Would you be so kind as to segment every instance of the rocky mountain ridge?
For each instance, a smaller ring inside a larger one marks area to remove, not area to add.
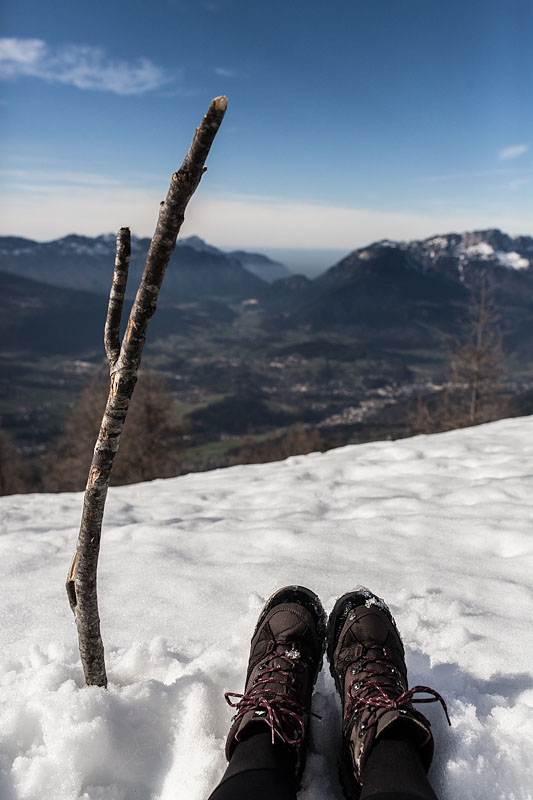
[[[276,293],[276,305],[286,324],[306,324],[316,328],[363,324],[388,329],[397,325],[405,332],[410,328],[437,324],[448,328],[456,314],[456,304],[464,304],[472,291],[478,290],[482,279],[505,315],[530,318],[533,292],[533,238],[528,236],[510,237],[497,229],[436,236],[423,240],[403,242],[383,240],[353,251],[313,281],[299,287],[299,292],[279,292],[282,287],[280,281],[272,285],[271,294]]]
[[[358,261],[371,263],[380,259],[382,251],[391,251],[396,250],[409,256],[407,262],[413,269],[423,272],[430,271],[439,272],[461,282],[465,281],[464,266],[472,266],[478,269],[493,269],[504,268],[517,271],[533,269],[533,237],[525,236],[511,237],[497,229],[449,234],[430,237],[424,240],[398,241],[384,239],[353,251],[329,270],[332,274],[346,272]]]
[[[43,243],[18,237],[0,237],[0,270],[47,284],[69,289],[108,293],[110,287],[115,249],[115,237],[111,233],[91,238],[72,234],[59,239]],[[196,236],[180,239],[171,258],[171,267],[166,275],[163,299],[178,302],[205,296],[247,296],[260,290],[264,283],[291,274],[285,266],[262,255],[243,251],[238,254],[226,253]],[[132,293],[141,275],[151,239],[132,236],[129,289]]]

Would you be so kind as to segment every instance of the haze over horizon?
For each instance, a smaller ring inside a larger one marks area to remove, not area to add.
[[[137,236],[150,236],[172,172],[179,166],[198,122],[212,97],[224,93],[230,98],[227,115],[208,161],[209,170],[189,209],[181,235],[196,234],[220,248],[258,250],[274,256],[274,250],[347,251],[383,238],[410,239],[457,231],[498,228],[512,235],[530,234],[533,215],[532,99],[533,53],[528,41],[533,21],[533,7],[525,0],[474,0],[466,6],[454,0],[444,10],[435,2],[411,0],[405,4],[342,2],[332,8],[319,0],[287,4],[274,0],[266,6],[229,0],[194,3],[189,0],[163,0],[149,9],[141,2],[95,0],[90,7],[55,0],[45,7],[33,0],[6,0],[0,52],[0,73],[4,90],[1,174],[3,179],[1,232],[46,241],[72,232],[94,236],[128,224]]]

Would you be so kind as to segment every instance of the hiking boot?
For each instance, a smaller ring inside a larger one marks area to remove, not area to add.
[[[362,586],[354,591],[344,595],[336,602],[328,623],[328,655],[331,671],[341,698],[343,714],[340,774],[343,787],[348,797],[357,798],[361,790],[364,768],[373,745],[381,737],[404,739],[414,743],[426,772],[431,764],[434,745],[429,720],[413,707],[413,703],[441,702],[450,725],[445,702],[437,692],[425,686],[408,687],[403,644],[391,613],[384,601]],[[432,697],[414,698],[420,692]]]
[[[229,760],[238,742],[264,730],[265,725],[271,728],[272,743],[281,742],[288,746],[293,756],[295,779],[300,782],[305,762],[305,745],[308,732],[312,690],[321,666],[325,646],[326,616],[319,598],[308,589],[298,586],[289,586],[279,590],[268,600],[259,617],[252,639],[244,694],[228,692],[225,697],[229,705],[237,709],[226,743],[226,755]]]

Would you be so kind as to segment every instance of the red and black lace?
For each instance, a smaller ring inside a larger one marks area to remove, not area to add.
[[[445,701],[440,694],[430,687],[419,685],[406,689],[400,672],[391,661],[385,648],[372,648],[372,653],[361,657],[351,671],[357,676],[348,687],[348,701],[346,705],[344,717],[346,722],[352,715],[368,709],[369,714],[363,725],[363,729],[373,728],[385,712],[392,710],[403,712],[408,711],[422,721],[426,722],[422,714],[414,708],[413,703],[424,703],[441,702],[447,721],[451,725]],[[432,697],[414,697],[418,693],[430,694]]]
[[[286,643],[276,642],[277,646],[283,645],[283,651],[277,650],[266,657],[258,666],[262,674],[256,676],[249,690],[243,694],[231,692],[225,692],[225,699],[230,706],[238,709],[233,719],[239,722],[249,711],[264,712],[264,718],[271,728],[272,734],[272,743],[274,744],[276,733],[283,742],[289,745],[300,745],[305,739],[304,707],[295,688],[296,679],[293,673],[299,660],[289,654]],[[238,698],[236,703],[231,698]]]

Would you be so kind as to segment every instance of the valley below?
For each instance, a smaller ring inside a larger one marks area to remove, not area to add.
[[[498,380],[493,386],[493,417],[533,413],[533,375],[531,310],[532,269],[513,270],[480,248],[480,240],[495,253],[493,231],[473,243],[469,259],[457,255],[458,242],[447,242],[447,250],[435,267],[413,256],[413,243],[403,247],[387,241],[353,253],[314,280],[288,274],[278,278],[283,266],[275,265],[271,281],[264,278],[269,260],[254,256],[264,273],[246,278],[232,255],[218,260],[217,251],[196,238],[192,249],[185,243],[178,250],[181,259],[189,248],[195,254],[179,281],[175,274],[162,289],[158,308],[150,326],[141,369],[161,376],[172,399],[171,415],[184,425],[180,471],[198,471],[241,462],[269,460],[300,452],[380,439],[398,439],[421,431],[416,406],[448,391],[453,380],[450,371],[450,347],[466,335],[470,305],[481,276],[488,281],[502,343],[502,356]],[[10,437],[19,455],[34,465],[53,450],[85,387],[99,374],[105,388],[105,362],[102,342],[107,300],[102,286],[78,288],[71,273],[68,286],[52,284],[54,270],[48,266],[42,282],[33,259],[31,277],[16,269],[16,258],[12,255],[8,270],[0,273],[2,300],[0,363],[0,413],[3,431]],[[181,290],[188,269],[194,273],[196,291]],[[109,264],[112,242],[99,254]],[[524,262],[529,240],[518,256]],[[200,257],[203,248],[209,248],[206,263]],[[28,487],[39,488],[35,477]]]

